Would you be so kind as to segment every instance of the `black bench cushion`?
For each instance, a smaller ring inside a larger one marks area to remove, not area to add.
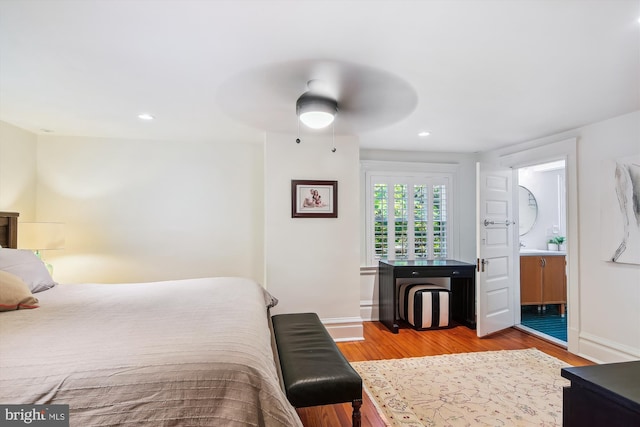
[[[362,399],[362,380],[337,347],[333,339],[329,334],[315,313],[296,313],[290,314],[273,315],[272,319],[283,379],[287,396],[292,405],[296,407],[304,407],[348,402],[358,399]]]

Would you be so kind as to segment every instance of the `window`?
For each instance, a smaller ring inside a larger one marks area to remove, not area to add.
[[[376,265],[379,259],[442,259],[451,257],[450,249],[452,226],[450,213],[452,182],[452,174],[443,172],[427,173],[365,171],[366,191],[366,209],[367,262],[371,265]]]

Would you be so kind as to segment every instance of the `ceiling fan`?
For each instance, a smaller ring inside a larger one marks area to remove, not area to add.
[[[297,134],[299,125],[298,119],[312,111],[317,112],[316,117],[323,117],[325,127],[332,123],[335,134],[354,135],[390,125],[408,116],[417,106],[417,96],[415,90],[401,78],[388,72],[371,67],[337,60],[301,60],[266,65],[241,72],[235,75],[221,86],[216,97],[218,104],[227,114],[247,125],[269,132]],[[307,132],[320,133],[323,128],[317,122],[315,126],[304,127]]]

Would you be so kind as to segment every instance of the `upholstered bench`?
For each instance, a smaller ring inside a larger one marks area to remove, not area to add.
[[[360,408],[362,404],[362,379],[345,358],[315,313],[296,313],[292,314],[282,314],[271,316],[276,345],[281,367],[282,377],[287,397],[291,404],[297,408],[351,402],[353,407],[352,420],[353,426],[357,427],[361,425]]]

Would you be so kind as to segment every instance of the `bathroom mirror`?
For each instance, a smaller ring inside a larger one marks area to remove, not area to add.
[[[538,212],[538,208],[536,199],[532,193],[525,187],[519,185],[519,235],[522,236],[529,232],[532,228],[536,221]]]

